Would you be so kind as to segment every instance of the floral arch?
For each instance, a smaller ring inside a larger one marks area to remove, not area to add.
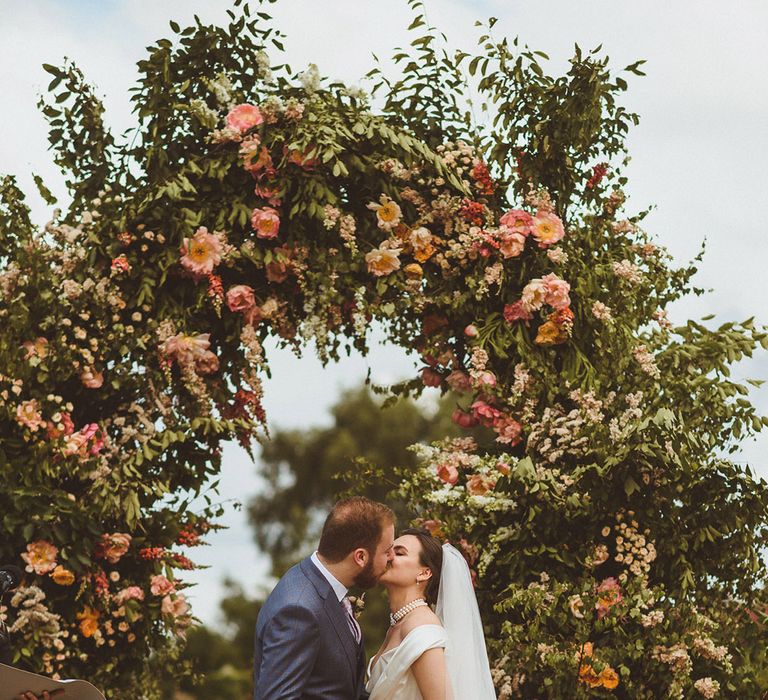
[[[641,228],[642,216],[623,217],[623,135],[635,119],[616,100],[627,84],[598,55],[577,53],[566,76],[551,79],[539,65],[541,54],[484,36],[477,56],[448,56],[414,4],[414,44],[395,58],[405,69],[397,80],[371,72],[384,106],[374,111],[366,94],[323,80],[313,67],[298,76],[271,64],[266,50],[282,47],[267,15],[237,3],[229,27],[172,25],[174,40],[160,40],[141,63],[134,99],[139,128],[119,142],[104,128],[101,106],[75,66],[44,67],[53,76],[44,108],[56,161],[67,174],[73,204],[37,232],[12,178],[2,180],[0,310],[6,330],[0,342],[4,559],[25,564],[28,578],[5,612],[20,641],[18,662],[43,672],[86,676],[106,687],[110,697],[153,697],[153,675],[172,655],[191,615],[183,593],[183,571],[195,565],[177,548],[196,544],[215,523],[216,507],[193,514],[188,501],[221,466],[220,443],[235,438],[247,447],[264,426],[260,379],[269,369],[261,344],[268,333],[299,350],[313,339],[323,360],[333,360],[348,343],[364,352],[370,321],[382,321],[392,341],[419,352],[425,365],[400,394],[434,386],[457,393],[456,424],[490,428],[495,446],[480,452],[470,438],[419,448],[423,466],[401,488],[429,527],[461,543],[477,572],[500,697],[606,696],[648,697],[754,693],[767,661],[759,650],[768,496],[764,483],[713,451],[762,427],[743,386],[728,377],[728,366],[767,340],[749,321],[712,330],[699,322],[673,328],[664,307],[688,290],[693,268],[677,269]],[[490,123],[474,124],[467,102],[471,93],[488,104]]]

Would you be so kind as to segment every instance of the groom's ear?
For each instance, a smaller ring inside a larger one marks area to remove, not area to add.
[[[359,548],[354,550],[352,554],[354,563],[358,565],[359,567],[364,568],[368,562],[369,558],[369,555],[366,549],[362,548]]]

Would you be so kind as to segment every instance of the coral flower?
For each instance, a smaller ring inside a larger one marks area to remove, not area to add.
[[[118,606],[124,604],[130,600],[134,600],[143,601],[145,597],[144,591],[138,586],[129,586],[118,592],[114,596],[113,600]]]
[[[46,425],[46,421],[43,420],[39,409],[39,403],[35,399],[24,401],[17,406],[16,413],[16,420],[21,426],[25,427],[34,432]]]
[[[533,238],[537,240],[539,247],[545,248],[558,242],[564,237],[565,233],[562,221],[553,213],[540,210],[533,219],[532,232]]]
[[[425,368],[421,370],[421,376],[422,382],[425,386],[430,387],[439,387],[442,382],[442,375],[434,370],[430,368]]]
[[[471,391],[472,385],[469,375],[460,370],[455,370],[445,379],[452,390],[458,393],[467,393]]]
[[[251,220],[252,226],[258,237],[265,239],[273,239],[277,237],[280,224],[280,218],[278,212],[274,209],[270,207],[258,208],[253,210]]]
[[[501,414],[499,410],[492,407],[486,402],[482,400],[477,400],[471,405],[471,409],[474,416],[478,421],[487,427],[494,425],[496,421],[500,418]]]
[[[378,226],[383,230],[390,231],[396,227],[401,222],[402,212],[400,206],[386,195],[382,194],[380,198],[380,203],[372,202],[367,205],[368,209],[375,211],[377,216]]]
[[[81,620],[79,628],[82,635],[87,638],[92,637],[98,630],[98,621],[100,617],[100,613],[89,606],[85,606],[84,610],[77,613],[77,619]]]
[[[458,426],[466,429],[477,425],[479,421],[475,417],[474,415],[457,408],[452,412],[451,419]]]
[[[196,277],[210,275],[222,259],[223,247],[221,239],[217,236],[208,232],[207,227],[200,227],[192,237],[184,239],[181,251],[182,257],[180,261],[183,267],[189,271]]]
[[[167,594],[163,599],[161,605],[161,609],[164,614],[170,615],[176,618],[182,617],[188,614],[190,610],[190,606],[183,594],[179,594],[174,598]]]
[[[522,427],[519,422],[507,416],[504,416],[495,422],[493,427],[498,436],[495,440],[503,444],[517,445],[521,441]]]
[[[68,586],[73,584],[75,580],[75,575],[70,571],[60,565],[53,570],[51,577],[57,585]]]
[[[437,476],[444,482],[453,485],[457,483],[459,476],[459,472],[455,466],[448,464],[441,464],[437,466]]]
[[[43,575],[49,573],[57,567],[56,558],[59,550],[51,543],[43,540],[39,540],[26,545],[27,552],[22,554],[21,557],[27,564],[26,569],[27,572]]]
[[[400,268],[400,264],[399,255],[402,250],[398,249],[379,248],[373,250],[366,254],[365,259],[369,272],[378,277],[388,275]]]
[[[242,134],[250,129],[263,123],[264,119],[260,110],[256,105],[247,104],[240,104],[231,109],[226,118],[226,123],[229,128],[237,131]]]

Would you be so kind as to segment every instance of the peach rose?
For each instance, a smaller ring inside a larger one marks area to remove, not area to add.
[[[237,131],[242,134],[250,129],[263,123],[264,119],[260,110],[257,106],[250,104],[239,104],[230,110],[226,117],[226,123],[229,128]]]
[[[365,259],[368,267],[368,271],[377,277],[388,275],[400,268],[400,264],[399,255],[401,251],[400,249],[377,248],[366,254]]]
[[[280,224],[280,218],[278,212],[274,209],[270,207],[254,208],[251,219],[252,227],[259,238],[268,239],[273,239],[277,237]]]
[[[130,546],[132,539],[131,535],[123,533],[115,533],[111,534],[103,534],[99,542],[96,546],[95,557],[99,559],[104,559],[113,564],[118,562],[127,552]]]
[[[531,231],[533,238],[537,240],[539,247],[545,248],[558,242],[564,237],[565,233],[562,221],[553,213],[540,210],[533,219],[532,231]]]
[[[529,313],[540,309],[545,302],[548,291],[546,283],[541,279],[537,278],[530,281],[523,289],[521,299],[523,310]]]
[[[519,256],[523,251],[525,246],[526,238],[523,234],[515,232],[505,232],[500,235],[499,242],[499,249],[503,257],[507,259]]]
[[[495,487],[495,480],[487,476],[479,474],[473,474],[467,481],[466,488],[469,493],[474,496],[484,496]]]
[[[55,569],[57,565],[56,560],[58,553],[58,549],[51,543],[43,540],[39,540],[26,545],[27,552],[22,554],[21,557],[27,564],[26,571],[40,575],[48,574]]]
[[[426,227],[420,227],[411,231],[408,240],[413,249],[413,254],[417,261],[422,263],[427,261],[437,251],[432,242],[434,238],[431,232]]]
[[[97,371],[93,368],[90,367],[83,370],[80,375],[81,382],[86,388],[93,389],[99,389],[103,384],[103,374]]]

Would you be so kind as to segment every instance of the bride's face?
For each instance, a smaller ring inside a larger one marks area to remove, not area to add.
[[[418,538],[413,535],[402,535],[393,542],[394,558],[384,574],[380,579],[381,583],[388,586],[398,586],[407,587],[417,585],[417,580],[426,580],[430,572],[429,568],[423,566],[420,561],[421,545]]]

